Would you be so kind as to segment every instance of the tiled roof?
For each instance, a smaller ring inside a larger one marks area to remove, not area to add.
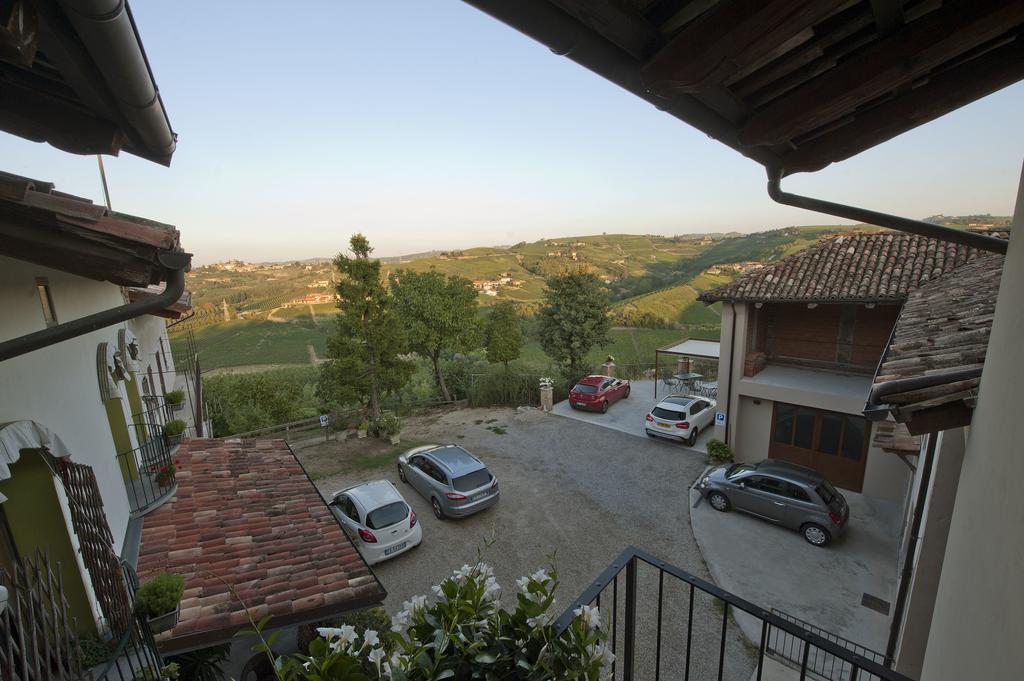
[[[352,544],[284,440],[189,440],[177,451],[177,489],[171,501],[145,517],[137,570],[142,581],[164,570],[182,575],[186,581],[179,624],[171,631],[157,637],[162,651],[171,652],[224,641],[249,623],[239,597],[256,620],[270,614],[270,627],[315,620],[382,601],[386,592]],[[231,595],[228,584],[234,589],[238,598]]]
[[[875,387],[895,380],[946,374],[971,369],[980,369],[984,362],[993,319],[1004,259],[1003,255],[985,254],[912,292],[903,307],[892,338],[874,381]],[[906,420],[916,411],[960,401],[972,408],[980,378],[963,379],[962,371],[959,380],[952,379],[922,388],[886,395],[877,401],[896,407],[896,420]]]
[[[903,302],[911,290],[963,264],[981,252],[976,249],[941,240],[906,233],[883,232],[848,234],[828,239],[743,276],[731,283],[702,293],[698,299],[706,303],[718,301],[787,302]]]

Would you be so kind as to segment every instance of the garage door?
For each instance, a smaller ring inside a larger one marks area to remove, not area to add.
[[[866,420],[862,417],[776,402],[774,406],[773,422],[769,452],[770,457],[785,460],[815,469],[835,485],[850,490],[859,492],[862,488],[867,455],[869,427]]]

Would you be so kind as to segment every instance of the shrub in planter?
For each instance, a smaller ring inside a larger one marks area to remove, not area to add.
[[[436,599],[430,603],[425,595],[412,598],[391,620],[390,631],[366,628],[360,634],[352,624],[317,628],[318,637],[308,644],[308,653],[277,659],[275,667],[281,671],[281,678],[314,681],[362,681],[366,679],[389,679],[393,681],[431,681],[435,679],[495,679],[527,681],[557,680],[594,681],[608,678],[614,656],[606,646],[603,621],[599,609],[583,605],[564,634],[556,637],[551,610],[558,582],[556,572],[542,570],[518,580],[514,606],[507,610],[500,602],[502,591],[489,566],[481,563],[474,566],[465,565],[433,589]]]
[[[162,487],[167,487],[174,483],[175,479],[175,474],[177,470],[178,461],[170,461],[164,464],[154,464],[150,469],[157,484]]]
[[[364,419],[359,424],[357,428],[357,437],[360,439],[366,438],[367,433],[370,425],[368,420]]]
[[[174,419],[163,425],[163,434],[169,445],[180,444],[186,427],[186,423],[179,419]]]
[[[394,438],[400,433],[401,425],[399,419],[393,412],[385,411],[372,425],[372,430],[375,435],[382,438]]]
[[[707,443],[707,458],[709,463],[719,464],[724,463],[728,463],[733,461],[733,453],[730,447],[722,441],[712,437]]]
[[[114,652],[114,646],[90,637],[84,637],[79,639],[78,643],[82,658],[82,664],[85,669],[90,669],[108,661]]]
[[[165,402],[171,410],[175,411],[184,406],[184,400],[185,396],[183,390],[174,390],[165,394]]]
[[[171,628],[176,624],[180,603],[184,589],[184,579],[180,576],[173,573],[163,572],[141,586],[135,596],[135,610],[150,619],[150,625],[155,633]]]

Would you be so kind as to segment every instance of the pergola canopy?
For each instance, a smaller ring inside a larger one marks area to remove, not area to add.
[[[719,359],[720,343],[716,341],[697,339],[686,339],[673,345],[657,349],[655,354],[667,354],[692,357],[712,359]]]

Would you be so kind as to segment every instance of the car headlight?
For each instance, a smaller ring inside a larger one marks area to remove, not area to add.
[[[710,477],[706,476],[701,480],[700,485],[702,487],[706,487],[709,483],[709,478]]]

